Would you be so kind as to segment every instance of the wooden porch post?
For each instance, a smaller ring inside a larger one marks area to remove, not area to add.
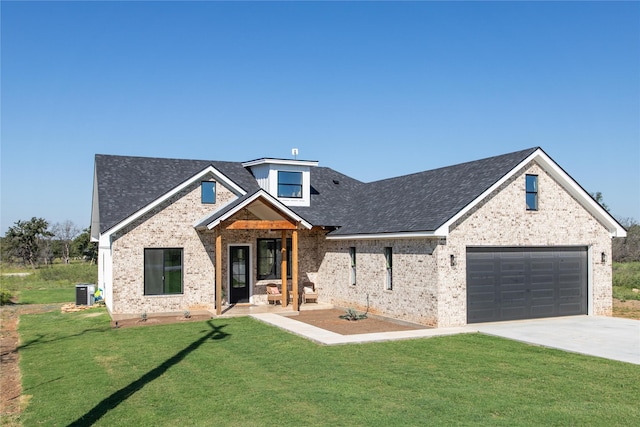
[[[298,311],[299,300],[298,289],[298,234],[297,229],[292,231],[292,283],[293,305],[293,310]]]
[[[288,302],[287,281],[287,258],[286,241],[287,235],[286,230],[282,230],[281,241],[281,261],[282,293],[282,299],[281,303],[282,307],[286,307]]]
[[[216,232],[215,255],[215,291],[216,311],[216,315],[221,315],[222,291],[222,230],[218,229]]]

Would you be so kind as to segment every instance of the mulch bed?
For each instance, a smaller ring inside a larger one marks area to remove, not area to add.
[[[426,329],[426,326],[406,324],[378,317],[368,316],[367,318],[354,321],[340,318],[340,316],[345,314],[345,310],[337,309],[318,310],[300,311],[298,315],[289,317],[292,319],[343,335],[349,335],[371,333],[401,331],[421,329]]]

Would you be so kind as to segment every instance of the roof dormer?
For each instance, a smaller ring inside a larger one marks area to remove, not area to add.
[[[287,206],[310,206],[310,168],[318,166],[318,161],[292,160],[264,158],[243,163],[243,167],[248,168],[255,178],[260,187]]]

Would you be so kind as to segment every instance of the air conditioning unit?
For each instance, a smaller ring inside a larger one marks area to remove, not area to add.
[[[94,301],[95,285],[91,284],[77,284],[76,287],[76,305],[89,305],[89,306],[93,305]]]

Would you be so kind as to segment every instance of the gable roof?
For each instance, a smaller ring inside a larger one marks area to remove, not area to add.
[[[277,199],[262,189],[259,189],[253,193],[244,195],[227,204],[206,217],[195,222],[194,227],[199,228],[204,228],[213,229],[221,222],[228,219],[246,207],[250,207],[252,203],[258,202],[264,202],[281,216],[287,217],[299,223],[307,229],[311,229],[313,225],[306,221],[292,210]]]
[[[433,232],[459,211],[469,204],[493,184],[512,170],[538,148],[530,149],[446,167],[374,182],[367,185],[366,190],[360,193],[354,202],[350,211],[350,220],[339,229],[329,234],[333,236],[360,235],[367,234]]]
[[[230,162],[174,159],[103,155],[97,154],[95,158],[95,180],[98,186],[94,190],[94,210],[99,218],[92,218],[92,227],[99,224],[100,233],[104,233],[130,216],[155,202],[175,189],[199,176],[209,172],[221,174],[230,180],[229,184],[240,194],[257,190],[259,186],[251,174],[237,162]]]
[[[310,168],[311,202],[309,207],[285,207],[276,198],[268,201],[286,215],[298,219],[306,226],[320,226],[334,228],[326,237],[330,239],[390,238],[398,236],[447,236],[450,225],[475,206],[530,161],[535,160],[616,237],[627,235],[622,226],[540,148],[535,147],[529,149],[446,167],[368,183],[363,183],[327,167],[314,167]],[[143,214],[181,189],[208,174],[212,174],[235,192],[239,198],[192,225],[196,227],[208,226],[254,200],[256,194],[265,194],[249,170],[241,162],[231,162],[96,155],[92,225],[92,237],[96,239],[105,232],[114,230]]]

